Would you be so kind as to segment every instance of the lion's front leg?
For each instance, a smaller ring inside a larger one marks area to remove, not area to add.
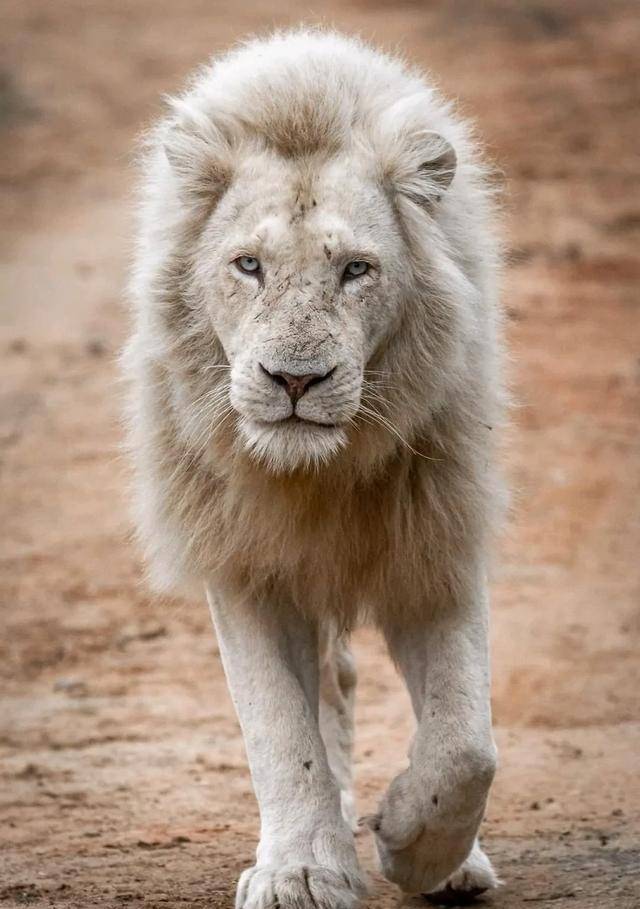
[[[394,779],[382,801],[378,814],[368,820],[374,833],[383,873],[408,893],[428,893],[444,883],[464,862],[471,852],[485,808],[488,793],[495,769],[496,758],[491,729],[486,598],[482,590],[470,602],[442,604],[419,623],[388,626],[385,631],[391,654],[407,683],[419,725],[410,751],[410,766]]]
[[[207,593],[229,687],[242,728],[261,819],[261,834],[256,864],[241,875],[236,900],[237,909],[255,909],[276,905],[283,909],[353,909],[365,889],[359,869],[352,834],[341,814],[339,789],[331,771],[319,728],[319,665],[317,628],[298,613],[276,601],[253,603],[221,596],[210,587]]]

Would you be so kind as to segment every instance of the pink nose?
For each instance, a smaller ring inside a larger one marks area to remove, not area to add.
[[[293,374],[283,370],[271,372],[265,368],[262,364],[259,364],[262,371],[266,375],[276,384],[284,387],[293,404],[294,404],[305,394],[309,387],[318,384],[326,379],[333,373],[334,369],[324,373]]]

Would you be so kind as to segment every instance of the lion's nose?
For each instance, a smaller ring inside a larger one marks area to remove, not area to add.
[[[335,367],[324,373],[317,373],[295,374],[281,370],[272,372],[264,367],[261,362],[259,365],[263,373],[267,376],[276,384],[284,387],[293,404],[295,404],[306,392],[311,385],[316,385],[330,377],[334,371]]]

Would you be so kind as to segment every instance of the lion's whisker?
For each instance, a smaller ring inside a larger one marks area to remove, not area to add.
[[[390,432],[410,451],[417,456],[430,461],[440,461],[441,459],[428,456],[418,451],[406,440],[395,426],[386,418],[377,412],[366,407],[366,405],[361,404],[361,410],[368,416]]]

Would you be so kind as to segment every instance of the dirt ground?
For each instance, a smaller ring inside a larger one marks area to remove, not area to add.
[[[126,469],[119,451],[119,389],[115,357],[126,329],[123,293],[130,237],[131,150],[136,132],[160,110],[160,93],[176,89],[192,66],[245,32],[296,22],[302,16],[359,31],[435,70],[444,86],[478,122],[489,149],[506,174],[508,255],[504,293],[517,406],[505,456],[515,493],[513,513],[500,545],[493,581],[494,704],[501,763],[484,827],[484,842],[506,885],[486,902],[495,909],[524,909],[531,904],[568,909],[629,909],[640,904],[639,653],[640,320],[638,316],[640,16],[635,2],[436,2],[357,0],[301,6],[290,0],[172,0],[4,0],[2,7],[2,273],[0,424],[1,639],[0,644],[0,903],[7,906],[114,907],[231,906],[235,881],[256,847],[257,815],[241,743],[204,604],[156,601],[143,589],[139,559],[128,539]],[[410,728],[407,700],[375,634],[363,629],[355,637],[360,669],[356,766],[361,813],[372,810],[392,773],[403,765]],[[392,909],[399,895],[375,873],[370,909]],[[373,870],[373,843],[364,835],[359,843],[365,865]]]

